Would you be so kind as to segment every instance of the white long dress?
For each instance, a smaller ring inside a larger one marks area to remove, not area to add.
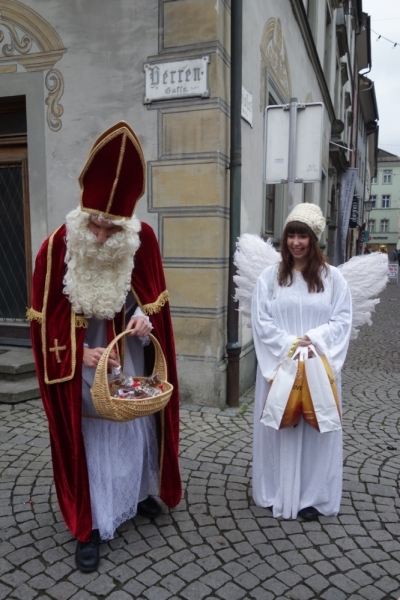
[[[345,359],[349,343],[352,317],[351,298],[347,283],[336,267],[329,267],[330,273],[323,277],[324,292],[310,294],[301,273],[294,271],[292,286],[281,287],[277,283],[277,265],[266,268],[259,278],[254,290],[252,306],[252,321],[254,340],[258,363],[255,400],[253,461],[253,495],[256,505],[264,507],[273,507],[273,517],[296,518],[299,510],[312,506],[324,515],[336,515],[340,507],[342,488],[342,431],[320,433],[301,420],[300,425],[277,431],[259,422],[270,386],[268,382],[274,377],[282,360],[286,357],[295,339],[306,335],[310,338],[320,355],[324,354],[332,367],[341,401],[341,383],[340,372]]]
[[[159,488],[158,446],[155,416],[151,415],[122,423],[83,416],[82,427],[88,470],[93,528],[98,529],[102,540],[112,539],[118,526],[136,515],[138,502],[144,500],[150,495],[157,495]],[[125,357],[124,374],[131,375],[144,375],[144,353],[140,338],[127,336]],[[85,343],[91,348],[107,346],[106,321],[91,317],[85,337]],[[97,415],[91,399],[90,388],[93,383],[95,369],[83,366],[82,377],[82,415]],[[136,315],[143,314],[133,303],[133,297],[130,292],[127,299],[127,321],[134,310]]]

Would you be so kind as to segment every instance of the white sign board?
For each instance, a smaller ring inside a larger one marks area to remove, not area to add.
[[[156,101],[198,96],[203,97],[210,97],[210,91],[208,81],[208,71],[210,60],[210,56],[206,55],[199,57],[190,59],[167,62],[149,63],[145,63],[143,67],[145,75],[145,86],[144,105]]]
[[[243,86],[242,88],[242,96],[241,113],[241,117],[249,123],[253,127],[252,121],[253,117],[253,107],[252,109],[253,101],[252,93],[251,95]]]
[[[296,153],[295,180],[307,183],[320,182],[322,174],[322,149],[323,119],[324,105],[320,103],[310,103],[297,110]],[[290,111],[283,105],[271,105],[266,108],[265,131],[265,180],[266,184],[281,183],[288,181],[289,135]]]

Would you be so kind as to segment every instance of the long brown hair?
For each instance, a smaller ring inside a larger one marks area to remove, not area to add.
[[[307,225],[301,222],[293,221],[287,224],[282,234],[281,251],[282,260],[279,265],[278,276],[278,282],[280,286],[290,286],[293,282],[294,259],[289,250],[287,242],[289,234],[309,235],[310,240],[307,266],[302,270],[302,275],[307,284],[309,292],[324,292],[324,287],[321,275],[324,270],[326,275],[329,271],[315,235]]]

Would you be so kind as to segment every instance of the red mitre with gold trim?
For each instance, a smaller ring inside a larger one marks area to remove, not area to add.
[[[140,143],[135,133],[126,122],[121,121],[105,131],[95,142],[90,152],[85,165],[79,177],[79,182],[81,189],[80,203],[82,211],[97,215],[103,215],[109,219],[131,218],[137,202],[144,193],[146,176],[144,154]]]

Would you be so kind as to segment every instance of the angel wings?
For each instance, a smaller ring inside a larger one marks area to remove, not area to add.
[[[347,262],[339,266],[341,273],[348,283],[352,298],[353,317],[351,338],[355,339],[358,335],[358,328],[365,323],[372,324],[371,315],[379,301],[378,295],[382,292],[388,281],[388,255],[383,253],[372,253],[372,254],[353,257]],[[270,240],[265,241],[257,235],[251,234],[243,234],[238,241],[234,260],[237,270],[237,274],[234,278],[237,287],[235,297],[240,303],[240,311],[250,322],[251,316],[251,305],[254,286],[259,276],[265,268],[279,262],[281,257],[279,252],[275,250]]]

